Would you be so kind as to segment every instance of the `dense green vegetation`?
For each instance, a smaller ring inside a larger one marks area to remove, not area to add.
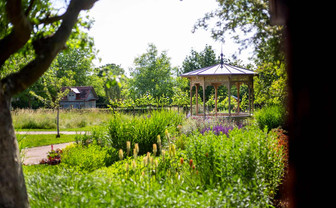
[[[83,207],[127,207],[154,206],[197,207],[202,206],[247,207],[267,207],[272,205],[273,199],[284,174],[285,162],[285,147],[279,141],[278,135],[272,131],[260,130],[256,124],[243,127],[222,121],[196,121],[186,118],[172,111],[158,111],[147,115],[134,117],[125,115],[114,115],[109,122],[94,130],[91,135],[83,135],[77,139],[77,143],[64,149],[62,155],[62,163],[56,167],[47,165],[31,166],[24,167],[25,175],[30,201],[32,207],[68,207],[72,206]],[[228,127],[228,132],[217,134],[213,131],[201,131],[210,126],[213,130],[218,126]]]
[[[280,105],[273,105],[271,106],[267,106],[257,111],[255,117],[259,127],[262,129],[266,128],[271,129],[279,127],[285,128],[286,111],[284,107]]]
[[[101,167],[111,165],[117,158],[116,150],[114,148],[102,147],[98,145],[92,144],[85,146],[72,144],[66,147],[63,151],[62,160],[62,164],[70,169],[72,168],[81,171],[92,171],[101,168]]]
[[[166,129],[176,129],[176,126],[182,123],[182,116],[173,112],[163,111],[161,112],[154,112],[148,115],[130,119],[123,119],[117,115],[111,119],[107,127],[107,141],[104,142],[107,143],[111,146],[117,149],[123,149],[125,153],[127,150],[125,145],[128,140],[133,144],[137,143],[142,148],[139,150],[139,154],[144,154],[152,151],[153,144],[156,143],[157,136],[160,135],[162,144],[166,144],[168,142],[164,136]]]

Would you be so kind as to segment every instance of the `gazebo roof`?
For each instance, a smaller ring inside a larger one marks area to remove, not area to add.
[[[242,115],[239,111],[239,100],[240,102],[239,94],[240,84],[247,84],[248,88],[249,106],[249,113],[245,115],[250,116],[251,110],[253,107],[253,76],[257,74],[257,73],[250,70],[235,66],[230,65],[224,63],[223,59],[223,55],[221,52],[221,58],[220,63],[215,65],[203,68],[182,74],[181,77],[187,77],[190,81],[190,113],[192,116],[192,99],[193,95],[192,90],[194,85],[196,88],[196,95],[198,94],[198,89],[201,85],[203,89],[203,112],[204,120],[206,117],[206,100],[205,91],[208,86],[213,86],[215,89],[215,114],[217,117],[217,102],[218,86],[222,85],[226,86],[228,90],[228,96],[229,110],[228,117],[231,117],[231,86],[236,84],[237,88],[237,96],[238,104],[236,116],[240,117]],[[196,96],[196,117],[199,115],[198,110],[198,96]]]
[[[203,68],[189,72],[185,73],[181,75],[182,77],[201,76],[223,75],[253,75],[257,74],[257,73],[250,70],[227,64],[223,63],[223,66],[222,64],[218,64],[211,66]]]

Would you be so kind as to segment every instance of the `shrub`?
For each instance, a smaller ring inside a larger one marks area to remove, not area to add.
[[[152,152],[153,145],[157,140],[157,136],[160,135],[162,139],[162,143],[166,142],[164,135],[165,129],[169,129],[169,132],[176,131],[176,127],[182,122],[182,117],[181,115],[171,111],[153,111],[149,116],[136,117],[127,119],[123,119],[120,115],[116,114],[110,121],[108,125],[107,132],[108,136],[104,137],[107,143],[116,149],[123,149],[126,153],[126,142],[129,141],[131,142],[132,146],[137,142],[141,148],[140,149],[139,154],[144,154],[148,152]]]
[[[139,179],[135,181],[122,179],[121,176],[106,176],[111,172],[110,168],[99,170],[101,174],[97,176],[96,171],[89,173],[83,173],[55,166],[45,168],[45,166],[24,166],[25,178],[31,207],[132,207],[184,207],[188,208],[203,207],[268,207],[267,198],[260,197],[263,190],[261,187],[256,188],[246,187],[237,177],[231,185],[221,189],[196,190],[186,186],[182,178],[177,184],[175,180],[168,180],[157,183]],[[124,169],[125,165],[121,165],[118,169]],[[172,174],[172,178],[176,178]]]
[[[271,105],[273,106],[268,106],[261,109],[262,110],[257,111],[255,117],[259,128],[263,130],[266,127],[270,130],[274,128],[281,127],[283,127],[285,123],[285,109],[283,106],[277,105]]]
[[[250,128],[243,130],[235,128],[231,131],[228,138],[225,134],[217,136],[210,132],[203,135],[199,134],[190,137],[188,141],[187,154],[189,158],[193,158],[200,173],[201,182],[207,186],[213,187],[217,184],[224,187],[238,179],[247,186],[259,186],[264,187],[268,194],[275,193],[276,189],[281,181],[284,168],[284,164],[282,158],[282,149],[278,149],[278,142],[274,133],[269,133],[262,131],[257,128]]]
[[[170,144],[168,150],[159,156],[149,154],[136,157],[127,157],[111,165],[89,173],[66,168],[66,169],[52,167],[47,170],[38,170],[34,167],[24,167],[31,207],[85,207],[89,205],[93,207],[159,207],[163,205],[170,207],[272,207],[271,200],[272,193],[279,182],[279,177],[282,173],[281,156],[281,150],[273,132],[269,133],[255,127],[245,130],[235,128],[229,134],[229,139],[225,134],[217,136],[211,132],[189,136],[181,136],[187,141],[186,152],[177,150],[174,144]],[[87,147],[81,147],[85,151],[93,145],[91,144]],[[94,146],[101,151],[101,146]]]
[[[81,146],[73,144],[68,146],[63,150],[62,159],[62,164],[66,166],[70,166],[72,167],[80,170],[91,171],[98,169],[104,166],[112,164],[116,159],[115,154],[116,156],[116,151],[112,148],[103,148],[99,146],[94,144],[90,144],[86,147],[87,146]]]

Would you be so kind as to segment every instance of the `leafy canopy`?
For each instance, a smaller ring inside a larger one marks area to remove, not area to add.
[[[199,52],[195,51],[196,50],[191,49],[190,55],[186,56],[182,64],[182,70],[181,68],[182,73],[185,73],[202,68],[214,65],[220,62],[216,59],[216,55],[214,51],[211,46],[207,45],[206,45],[203,51]]]
[[[147,52],[138,57],[134,59],[135,68],[131,70],[131,75],[132,79],[130,84],[132,97],[138,98],[147,93],[151,94],[154,98],[158,98],[164,95],[171,97],[172,93],[173,79],[171,76],[176,69],[171,66],[170,59],[165,51],[164,51],[159,54],[157,47],[153,44],[149,44],[148,47]]]
[[[283,103],[286,99],[287,94],[285,86],[287,78],[285,71],[283,45],[283,26],[270,25],[270,17],[268,8],[269,0],[262,0],[258,1],[250,0],[217,0],[219,8],[208,13],[202,18],[198,20],[194,27],[195,32],[198,28],[210,29],[213,38],[220,41],[225,42],[226,38],[231,36],[240,46],[240,51],[251,45],[254,49],[254,61],[257,66],[259,77],[255,77],[255,87],[256,103],[261,105],[268,104],[276,104]]]

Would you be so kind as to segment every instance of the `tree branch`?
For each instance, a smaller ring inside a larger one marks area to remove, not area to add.
[[[61,25],[53,36],[37,40],[34,44],[34,48],[36,53],[36,58],[25,66],[19,71],[15,73],[9,75],[2,80],[0,84],[10,95],[14,95],[26,89],[34,83],[49,67],[53,60],[59,52],[64,46],[72,31],[73,26],[76,24],[78,16],[81,10],[90,9],[97,0],[71,0],[71,1],[65,14]]]
[[[8,20],[13,24],[13,28],[10,34],[9,34],[0,40],[0,68],[4,63],[12,54],[16,52],[26,44],[30,37],[30,34],[32,30],[32,26],[25,15],[22,8],[21,0],[8,0],[6,4],[6,9]]]
[[[34,1],[36,0],[31,0],[28,7],[25,12],[25,16],[28,16],[33,7]]]
[[[53,23],[60,20],[64,17],[65,14],[58,16],[49,17],[42,19],[38,20],[38,24],[48,24]]]

